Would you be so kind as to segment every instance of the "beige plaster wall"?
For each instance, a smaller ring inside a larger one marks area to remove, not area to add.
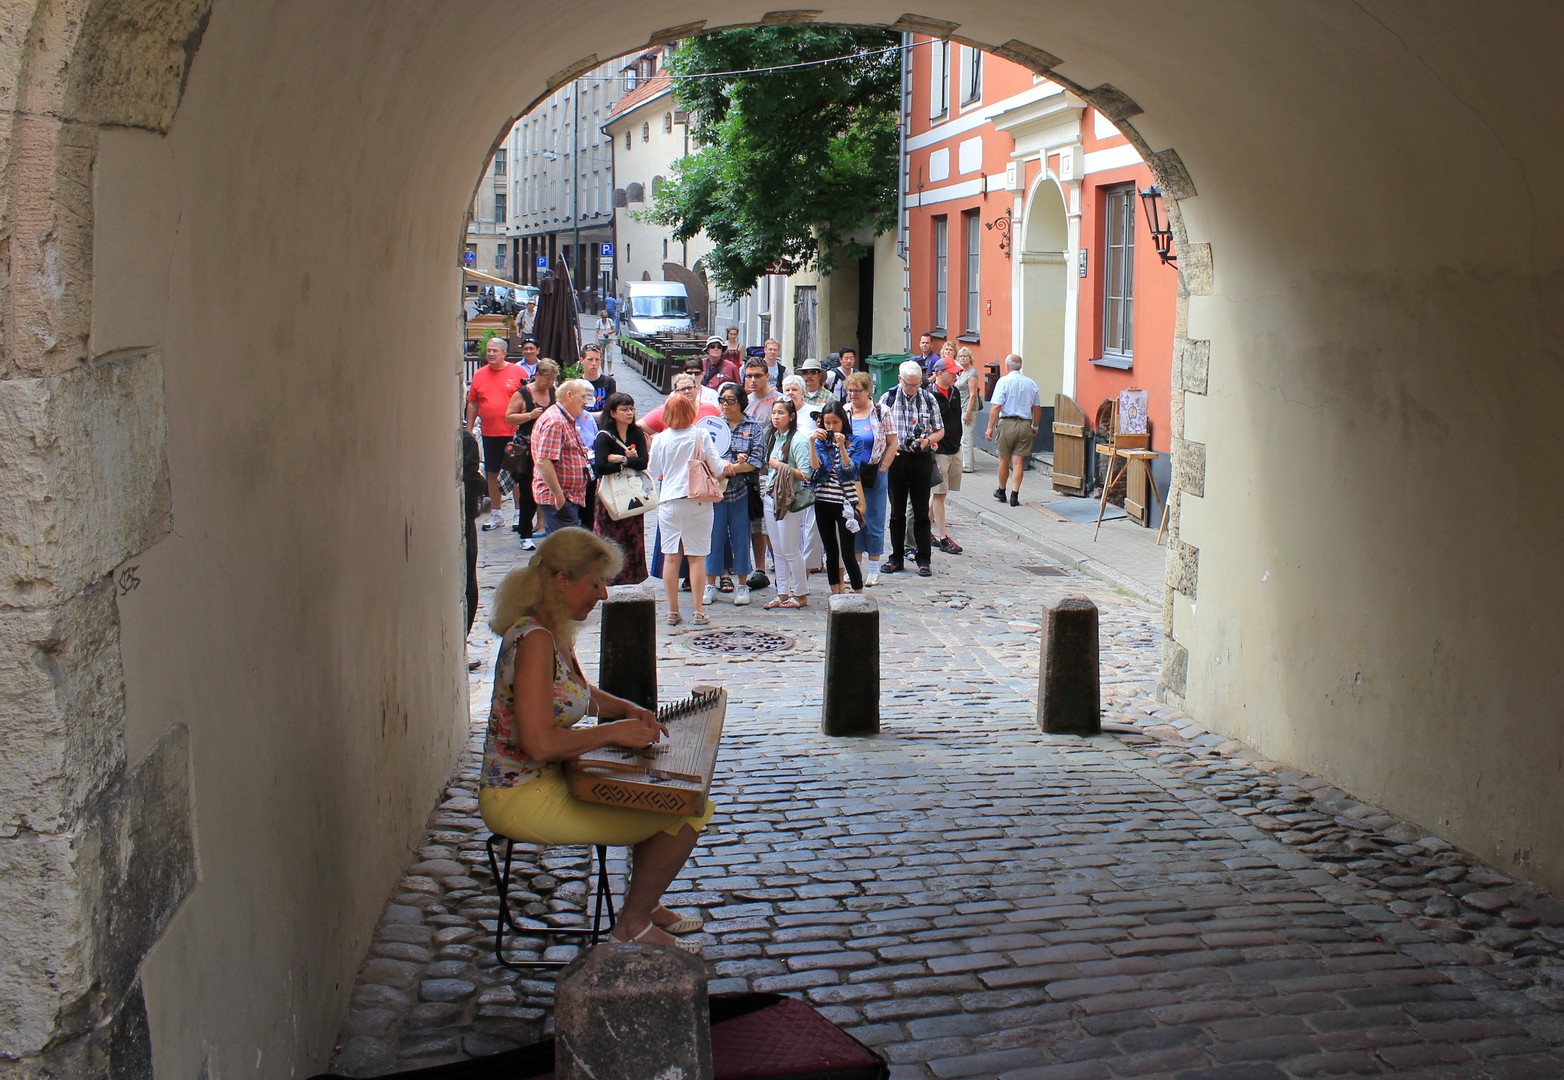
[[[454,461],[456,262],[464,212],[494,137],[545,88],[546,68],[510,62],[523,51],[567,63],[626,51],[659,29],[702,19],[759,20],[763,5],[473,2],[469,4],[218,0],[170,134],[105,138],[94,174],[100,213],[94,340],[157,351],[164,383],[173,533],[136,560],[139,587],[119,599],[129,760],[136,762],[171,724],[188,725],[201,880],[142,969],[160,1075],[279,1076],[322,1067],[366,934],[462,740],[461,570]],[[950,17],[973,39],[998,45],[1015,37],[1065,58],[1059,74],[1087,90],[1111,82],[1146,110],[1129,121],[1155,150],[1176,147],[1200,194],[1183,204],[1189,337],[1210,342],[1209,392],[1184,401],[1185,437],[1208,448],[1201,497],[1184,497],[1173,636],[1188,658],[1173,686],[1199,718],[1564,886],[1559,732],[1547,707],[1560,696],[1548,602],[1562,594],[1551,429],[1524,420],[1525,404],[1555,400],[1560,383],[1560,222],[1552,198],[1564,73],[1543,50],[1559,17],[1545,0],[1503,6],[1210,1],[1173,12],[1155,0],[1052,6],[993,0]],[[903,13],[887,1],[827,5],[825,18],[891,22]],[[894,341],[902,282],[882,274],[876,316]],[[1210,244],[1216,273],[1207,279],[1185,241]]]

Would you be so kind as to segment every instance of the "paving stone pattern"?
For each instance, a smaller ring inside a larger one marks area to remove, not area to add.
[[[661,681],[667,696],[715,679],[732,695],[715,795],[720,809],[668,905],[704,915],[712,991],[781,991],[804,999],[890,1058],[894,1077],[1102,1078],[1164,1076],[1185,1080],[1382,1075],[1453,1078],[1564,1076],[1564,904],[1486,867],[1446,843],[1302,774],[1263,761],[1152,700],[1160,615],[1150,605],[1085,576],[1038,577],[1020,568],[1040,561],[1013,540],[957,517],[967,555],[936,557],[934,578],[892,577],[871,592],[882,605],[883,735],[861,740],[819,735],[825,597],[798,613],[714,605],[713,627],[773,627],[797,639],[793,651],[742,657],[697,653],[682,642],[694,630],[660,628]],[[482,669],[472,678],[473,746],[432,818],[428,837],[390,899],[354,991],[333,1071],[368,1077],[505,1049],[549,1031],[552,977],[498,968],[489,949],[496,902],[473,788],[490,686]],[[1101,608],[1105,734],[1093,739],[1042,736],[1034,726],[1038,620],[1045,601],[1067,593],[1088,594]],[[536,871],[519,890],[530,911],[567,924],[578,919],[585,874],[578,848],[528,854]],[[514,533],[484,537],[484,598],[515,556]],[[597,646],[592,624],[579,644],[590,665]],[[473,638],[492,656],[493,638],[480,626]]]

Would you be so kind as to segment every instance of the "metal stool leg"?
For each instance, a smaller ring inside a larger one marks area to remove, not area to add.
[[[611,925],[615,912],[608,872],[606,845],[594,845],[589,852],[589,858],[596,861],[595,875],[589,865],[588,886],[597,894],[589,899],[593,908],[590,927],[559,927],[519,924],[513,918],[508,896],[513,862],[513,840],[491,833],[486,842],[488,861],[498,889],[499,903],[496,919],[494,946],[495,958],[500,965],[515,970],[565,967],[570,961],[554,960],[512,960],[506,958],[503,944],[507,929],[513,934],[527,936],[576,938],[585,937],[587,948],[597,944],[603,933],[603,917],[605,910]],[[503,863],[496,851],[496,845],[503,840]]]

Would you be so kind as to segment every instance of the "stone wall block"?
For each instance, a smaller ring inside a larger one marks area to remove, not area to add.
[[[131,992],[141,963],[198,880],[198,870],[191,779],[189,728],[180,723],[169,728],[141,761],[92,808],[81,847],[96,857],[93,879],[97,886],[94,926],[97,985],[115,1003]]]
[[[1163,660],[1159,681],[1159,688],[1162,698],[1170,703],[1182,702],[1187,696],[1187,687],[1189,655],[1185,647],[1170,639],[1164,641]]]
[[[92,1009],[76,1007],[89,994],[93,981],[91,913],[81,874],[82,857],[72,836],[27,833],[0,840],[0,910],[5,913],[5,946],[0,967],[0,1059],[33,1057],[57,1038],[67,1039],[84,1033],[92,1027]]]
[[[1177,438],[1173,442],[1172,464],[1174,485],[1191,496],[1203,497],[1206,471],[1206,444]]]
[[[1186,340],[1179,343],[1174,355],[1174,385],[1193,393],[1204,395],[1208,394],[1210,351],[1210,343],[1206,340]]]
[[[162,132],[170,127],[186,82],[187,71],[207,27],[212,0],[93,0],[71,68],[64,109],[68,118],[99,124],[146,128]]]
[[[92,236],[91,173],[96,154],[96,131],[50,119],[28,118],[14,120],[7,172],[12,200],[6,208],[5,233],[7,248],[5,306],[0,319],[6,326],[6,351],[0,367],[0,377],[17,368],[37,375],[65,371],[86,362],[92,300]]]
[[[1166,584],[1192,600],[1197,598],[1198,566],[1199,549],[1176,537],[1171,537],[1168,544],[1168,557],[1166,567]]]
[[[151,353],[136,353],[98,362],[57,378],[0,380],[0,599],[0,605],[28,607],[61,604],[167,534],[172,524],[161,357]]]
[[[124,768],[123,672],[121,666],[118,622],[112,586],[102,581],[57,609],[10,611],[0,631],[0,838],[32,833],[53,834],[75,827],[88,807]]]
[[[1176,249],[1181,291],[1187,296],[1207,296],[1212,294],[1214,269],[1210,244],[1205,243],[1185,245],[1181,250]]]

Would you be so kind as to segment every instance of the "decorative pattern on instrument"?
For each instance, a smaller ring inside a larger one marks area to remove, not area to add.
[[[726,693],[721,687],[697,687],[690,696],[668,703],[658,710],[657,719],[670,732],[662,742],[641,752],[621,747],[604,747],[584,754],[565,766],[574,796],[591,802],[693,816],[702,812],[714,769],[726,706]]]

